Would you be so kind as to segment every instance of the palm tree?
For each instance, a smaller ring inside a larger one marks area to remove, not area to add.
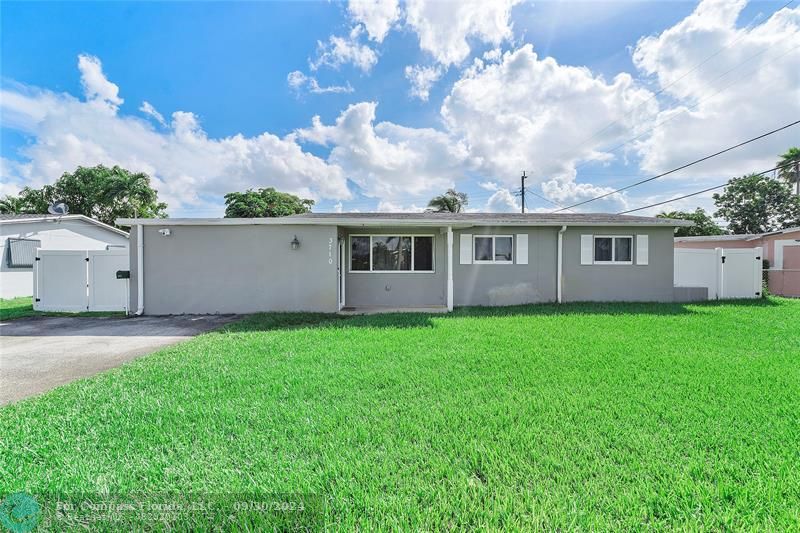
[[[800,173],[798,173],[798,167],[800,164],[800,148],[796,147],[792,147],[787,152],[780,156],[781,160],[775,165],[783,167],[779,172],[778,176],[791,184],[795,184],[797,194],[800,195]]]
[[[0,201],[0,214],[18,214],[22,213],[23,209],[23,203],[19,197],[9,195],[5,195]]]
[[[468,197],[466,193],[458,192],[454,189],[448,189],[444,194],[434,197],[428,204],[428,211],[439,212],[460,213],[467,204],[468,206]]]
[[[147,212],[143,212],[143,206],[155,200],[155,195],[150,187],[150,183],[148,175],[141,172],[133,173],[116,166],[111,169],[111,174],[103,193],[104,200],[110,205],[109,210],[115,213],[111,217],[122,216],[153,216]]]

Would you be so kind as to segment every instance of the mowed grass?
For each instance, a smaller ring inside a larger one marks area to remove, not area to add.
[[[86,312],[68,313],[35,311],[33,308],[33,301],[32,297],[16,297],[18,298],[0,299],[0,320],[5,321],[34,316],[124,316],[124,312],[109,312],[105,311],[97,312]]]
[[[56,492],[316,495],[323,503],[319,516],[306,527],[430,530],[476,528],[621,530],[626,529],[800,529],[800,301],[772,298],[755,301],[690,305],[598,304],[459,310],[448,316],[409,314],[354,317],[296,314],[261,314],[159,352],[99,376],[62,387],[40,397],[0,409],[0,495],[21,490],[36,495]]]

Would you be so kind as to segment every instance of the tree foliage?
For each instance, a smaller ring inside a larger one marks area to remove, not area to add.
[[[144,173],[133,173],[118,166],[110,168],[99,165],[94,167],[78,167],[73,173],[65,173],[51,185],[46,185],[39,189],[24,187],[17,196],[6,196],[0,203],[0,209],[5,213],[27,213],[42,214],[46,213],[50,204],[58,202],[66,202],[70,214],[81,214],[91,217],[112,226],[117,218],[128,218],[136,216],[143,218],[166,217],[166,203],[159,202],[157,192],[150,184],[150,177]]]
[[[20,214],[25,212],[24,208],[24,204],[21,199],[17,196],[10,195],[6,195],[0,199],[0,214]]]
[[[789,184],[783,181],[773,179],[757,174],[752,174],[730,180],[723,194],[715,193],[713,197],[717,210],[713,216],[726,219],[729,223],[728,229],[735,234],[747,234],[767,232],[800,225],[800,197],[793,195]]]
[[[792,147],[779,157],[782,158],[777,162],[776,166],[781,166],[778,176],[791,184],[797,184],[800,180],[800,176],[797,169],[800,164],[800,148],[796,147]]]
[[[460,213],[468,203],[468,195],[462,192],[458,192],[454,189],[448,189],[444,194],[434,197],[428,204],[428,211],[441,212]]]
[[[656,216],[659,218],[679,219],[693,221],[695,225],[691,227],[679,227],[675,234],[677,237],[692,236],[722,235],[726,232],[701,208],[698,207],[694,212],[686,211],[682,211],[662,212]]]
[[[310,212],[315,200],[301,198],[291,194],[279,191],[271,188],[249,189],[244,192],[232,192],[224,195],[226,207],[225,218],[247,218],[270,217],[279,217]]]

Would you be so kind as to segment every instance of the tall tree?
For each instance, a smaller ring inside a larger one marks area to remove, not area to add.
[[[279,217],[310,212],[311,208],[314,204],[314,200],[301,198],[291,194],[279,191],[271,188],[249,189],[244,192],[232,192],[224,195],[226,207],[225,218],[247,218],[270,217]]]
[[[657,215],[658,218],[680,219],[692,221],[696,224],[691,227],[681,227],[676,231],[675,235],[679,237],[690,236],[697,236],[720,235],[726,233],[702,208],[698,207],[694,212],[684,211],[663,212]]]
[[[731,180],[722,194],[717,193],[713,195],[717,210],[714,214],[715,217],[726,219],[729,223],[728,229],[735,234],[762,233],[800,225],[800,197],[792,194],[789,184],[757,174],[752,174]]]
[[[48,202],[45,197],[44,189],[34,189],[30,187],[24,187],[17,196],[10,195],[6,195],[3,200],[0,209],[3,213],[24,214],[40,214],[47,213]]]
[[[63,202],[67,204],[70,214],[82,214],[112,225],[117,218],[128,218],[136,216],[143,218],[166,217],[166,204],[158,201],[157,191],[151,187],[149,175],[142,173],[133,173],[118,166],[110,168],[100,165],[93,167],[78,167],[73,173],[65,173],[51,185],[46,185],[39,189],[25,187],[17,196],[7,202],[14,202],[20,213],[47,213],[48,206],[55,202]]]
[[[448,189],[444,194],[434,197],[428,204],[428,211],[441,212],[460,213],[468,203],[468,195],[462,192],[458,192],[454,189]]]
[[[24,205],[20,198],[16,196],[9,195],[5,195],[0,201],[0,214],[20,214],[25,212]]]
[[[800,148],[796,147],[792,147],[785,153],[781,155],[781,159],[777,162],[776,166],[781,166],[778,176],[782,179],[795,186],[795,194],[800,195],[800,172],[798,172],[798,167],[800,167]]]

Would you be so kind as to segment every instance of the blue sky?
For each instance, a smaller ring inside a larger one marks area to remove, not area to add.
[[[531,190],[561,205],[579,201],[780,126],[800,110],[797,77],[800,9],[794,4],[773,15],[785,2],[555,2],[439,3],[381,1],[377,3],[282,2],[2,3],[2,193],[50,182],[79,164],[117,164],[151,173],[173,216],[220,216],[223,193],[268,185],[316,198],[318,211],[416,209],[450,185],[469,193],[475,210],[517,210],[513,194],[521,170],[528,170]],[[586,208],[609,211],[640,206],[722,182],[733,174],[764,170],[798,135],[796,130],[721,160]],[[425,100],[414,94],[408,67],[436,72]],[[711,206],[707,195],[669,207]],[[718,54],[675,85],[668,85],[719,49]],[[654,130],[619,151],[608,150],[655,126]],[[531,196],[528,207],[551,210],[555,205]],[[760,92],[768,82],[782,97]],[[163,118],[141,111],[144,101]],[[593,139],[591,134],[611,124],[610,130]],[[293,71],[301,82],[292,88],[289,76]],[[313,87],[340,89],[316,94]]]

